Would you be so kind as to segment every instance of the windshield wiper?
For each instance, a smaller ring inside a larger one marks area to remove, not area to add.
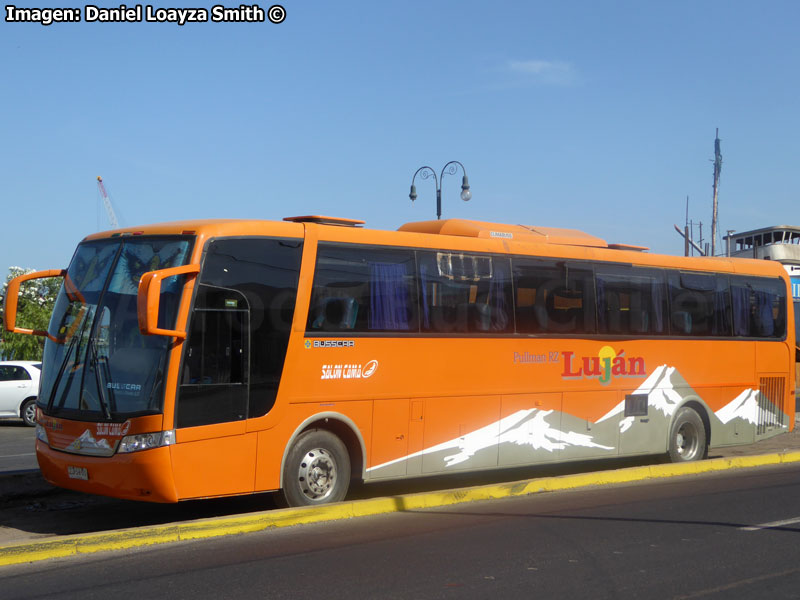
[[[91,355],[90,366],[94,372],[98,390],[98,401],[101,407],[104,417],[111,422],[112,419],[108,403],[106,399],[105,392],[98,368],[100,361],[96,350],[94,337],[89,336],[89,351]],[[108,371],[107,359],[103,361],[106,377],[110,382],[110,375]],[[113,404],[115,404],[113,396],[113,391],[109,388]]]
[[[150,394],[148,398],[148,410],[156,410],[155,404],[159,399],[155,397],[156,390],[160,390],[161,383],[163,382],[164,368],[164,364],[166,356],[166,352],[162,352],[159,361],[152,387],[151,386]]]
[[[51,411],[58,389],[62,377],[66,369],[67,364],[78,339],[78,336],[73,336],[72,341],[70,342],[59,370],[55,379],[47,405],[47,410]]]

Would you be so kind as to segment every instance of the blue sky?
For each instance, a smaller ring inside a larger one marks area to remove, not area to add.
[[[729,0],[488,2],[460,1],[346,2],[282,0],[287,16],[282,24],[61,23],[48,26],[0,22],[1,81],[0,201],[3,208],[0,271],[11,265],[41,269],[66,267],[78,240],[109,225],[96,188],[96,176],[103,176],[122,225],[211,217],[279,219],[297,214],[321,214],[364,219],[371,228],[395,229],[405,222],[436,218],[433,181],[417,181],[418,201],[407,199],[412,175],[423,164],[439,170],[451,159],[464,163],[474,195],[468,204],[459,199],[461,173],[443,178],[443,216],[581,229],[610,241],[646,245],[658,252],[680,254],[684,247],[672,224],[684,225],[686,196],[690,197],[690,217],[710,232],[714,133],[719,127],[724,162],[720,190],[720,228],[741,230],[775,224],[799,225],[797,165],[800,154],[800,44],[797,40],[800,6],[797,2],[742,2]],[[42,7],[22,1],[18,7]]]

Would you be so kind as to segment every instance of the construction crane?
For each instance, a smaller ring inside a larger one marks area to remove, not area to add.
[[[118,220],[112,206],[111,201],[107,193],[101,176],[97,176],[97,183],[99,191],[111,225],[111,229],[117,229],[119,226]]]

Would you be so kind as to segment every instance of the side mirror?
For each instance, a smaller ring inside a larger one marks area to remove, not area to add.
[[[157,327],[160,305],[161,282],[166,278],[177,275],[187,274],[196,277],[200,270],[199,265],[190,264],[182,266],[147,272],[140,279],[138,288],[137,307],[139,330],[144,335],[156,335],[171,336],[181,339],[185,339],[187,335],[186,330],[170,330]]]
[[[4,312],[4,326],[6,331],[16,333],[31,335],[44,336],[56,342],[60,341],[45,331],[28,329],[24,328],[16,327],[16,322],[19,292],[20,286],[23,282],[38,279],[54,277],[66,277],[66,270],[61,270],[55,269],[24,274],[14,278],[8,283],[5,299]]]

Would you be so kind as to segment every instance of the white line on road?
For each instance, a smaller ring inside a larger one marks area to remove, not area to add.
[[[794,518],[766,523],[750,526],[745,527],[741,527],[740,530],[747,531],[754,531],[758,530],[775,528],[796,523],[800,523],[800,517],[796,517]]]

